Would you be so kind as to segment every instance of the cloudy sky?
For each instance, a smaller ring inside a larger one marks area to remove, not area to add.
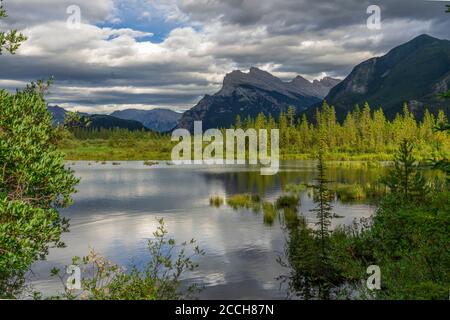
[[[218,90],[225,74],[235,69],[247,70],[252,66],[260,67],[286,80],[300,74],[311,80],[325,76],[345,77],[355,65],[371,57],[383,54],[393,47],[424,33],[441,38],[450,38],[450,14],[445,14],[445,1],[408,0],[276,0],[39,0],[3,0],[10,17],[1,21],[0,30],[16,28],[23,31],[29,38],[15,56],[0,55],[0,88],[12,89],[23,86],[29,81],[55,76],[55,83],[48,98],[49,102],[72,110],[105,113],[127,108],[148,109],[162,107],[180,111],[190,108],[205,94],[211,94]],[[381,7],[381,29],[367,28],[368,8],[371,4]],[[71,11],[74,5],[80,9],[81,23],[77,26],[76,11]]]

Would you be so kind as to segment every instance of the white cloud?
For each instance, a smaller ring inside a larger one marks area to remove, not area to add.
[[[189,108],[204,94],[211,94],[218,89],[225,74],[236,68],[247,69],[251,66],[258,66],[285,79],[301,74],[311,79],[325,75],[344,77],[353,66],[375,55],[380,55],[389,49],[422,33],[439,36],[450,27],[450,22],[436,13],[437,7],[425,7],[422,2],[412,4],[403,11],[391,2],[383,7],[383,23],[380,32],[366,29],[365,1],[352,1],[332,3],[328,1],[284,0],[275,2],[267,0],[232,0],[228,1],[208,0],[135,0],[126,2],[107,0],[76,0],[82,11],[82,24],[80,29],[68,30],[66,8],[75,2],[71,0],[16,0],[5,2],[10,16],[6,21],[8,27],[18,27],[30,37],[20,49],[18,56],[1,56],[0,84],[8,88],[33,80],[54,75],[56,80],[49,102],[68,106],[101,111],[123,108],[127,105],[172,107],[179,110]],[[159,30],[140,31],[133,28],[133,21],[127,21],[120,11],[123,7],[138,11],[136,16],[178,23],[162,42],[154,41],[152,35]],[[101,27],[101,22],[119,23],[128,27]],[[417,12],[422,11],[423,19]]]

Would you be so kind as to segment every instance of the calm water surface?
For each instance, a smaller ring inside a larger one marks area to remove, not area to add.
[[[63,239],[68,247],[61,249],[52,249],[47,260],[33,265],[31,279],[34,286],[45,293],[54,293],[63,289],[58,281],[49,277],[50,269],[55,266],[62,267],[69,264],[73,255],[84,256],[92,248],[114,262],[129,267],[133,265],[142,266],[148,261],[147,242],[157,226],[156,218],[164,218],[171,236],[180,241],[195,238],[202,249],[206,251],[206,255],[198,260],[200,267],[188,275],[186,282],[194,281],[205,286],[199,297],[213,299],[281,299],[286,297],[286,290],[276,278],[289,271],[279,265],[276,260],[284,252],[285,236],[278,222],[271,226],[263,225],[263,215],[245,210],[234,211],[226,205],[219,208],[209,207],[209,198],[214,195],[225,196],[247,192],[261,193],[266,201],[275,201],[282,193],[282,186],[289,183],[310,182],[315,178],[315,163],[308,161],[288,161],[281,164],[280,173],[272,177],[260,175],[258,168],[241,167],[187,166],[168,165],[164,162],[152,167],[146,166],[141,162],[123,162],[119,165],[79,162],[69,164],[81,180],[72,206],[62,211],[62,215],[71,219],[70,233],[65,233]],[[378,173],[373,170],[338,167],[329,170],[329,179],[344,183],[364,183],[374,181]],[[375,208],[366,204],[343,204],[336,201],[333,210],[344,218],[334,219],[333,224],[349,224],[356,218],[370,216]],[[306,191],[301,194],[300,211],[312,220],[314,216],[308,211],[314,206]]]

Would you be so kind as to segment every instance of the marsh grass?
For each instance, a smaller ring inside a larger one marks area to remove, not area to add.
[[[224,198],[219,196],[211,196],[209,200],[210,206],[213,206],[217,208],[221,207],[224,203]]]
[[[235,210],[244,209],[250,209],[255,212],[259,212],[260,211],[261,203],[261,198],[259,195],[255,194],[237,194],[227,198],[227,204]]]
[[[262,207],[263,209],[264,217],[263,215],[264,223],[265,224],[271,226],[274,222],[277,216],[277,211],[274,205],[275,204],[273,204],[269,202],[264,202]]]
[[[367,183],[363,185],[357,184],[338,184],[331,186],[331,190],[337,197],[341,202],[345,203],[380,199],[387,194],[387,189],[382,185],[378,183]]]
[[[305,184],[301,183],[299,184],[288,184],[283,187],[283,191],[286,193],[296,194],[300,194],[301,192],[305,191],[307,187]]]
[[[275,204],[277,208],[282,209],[288,208],[292,209],[293,208],[297,208],[299,204],[300,198],[297,196],[299,195],[282,195],[277,199]]]

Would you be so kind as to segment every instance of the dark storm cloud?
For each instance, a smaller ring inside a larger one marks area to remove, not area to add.
[[[133,30],[133,24],[127,29],[104,28],[95,25],[107,21],[112,26],[120,15],[114,0],[42,0],[12,0],[5,3],[10,15],[2,28],[18,27],[30,37],[17,56],[0,56],[0,82],[2,86],[11,89],[33,80],[54,76],[56,81],[49,101],[71,107],[79,106],[95,111],[106,112],[132,105],[188,108],[202,95],[212,93],[218,89],[224,75],[235,68],[246,69],[252,66],[259,66],[277,74],[286,80],[300,73],[311,78],[326,75],[345,77],[355,65],[369,58],[386,53],[390,49],[423,33],[442,38],[449,38],[450,14],[445,14],[445,3],[420,0],[397,1],[361,0],[330,1],[320,0],[164,0],[120,1],[120,8],[137,11],[137,17],[148,2],[155,11],[149,14],[166,19],[179,19],[178,27],[172,31],[162,43],[154,43],[138,40],[143,37],[152,40],[148,33]],[[80,30],[66,29],[67,7],[73,4],[80,5],[83,24]],[[382,25],[380,30],[369,30],[366,26],[368,15],[366,11],[369,5],[381,6]]]
[[[193,19],[203,22],[207,22],[218,19],[225,24],[235,24],[244,26],[253,25],[264,25],[274,34],[291,34],[296,32],[328,30],[355,24],[364,24],[367,19],[367,8],[371,5],[381,6],[383,19],[408,19],[421,21],[436,20],[449,20],[444,11],[442,2],[435,2],[423,0],[394,1],[390,0],[337,0],[333,1],[327,0],[288,0],[278,1],[244,0],[182,0],[179,7]]]

